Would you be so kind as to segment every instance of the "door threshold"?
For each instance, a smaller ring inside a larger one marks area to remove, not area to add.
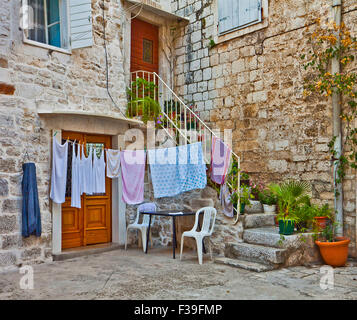
[[[97,254],[114,250],[116,250],[122,247],[122,246],[117,243],[103,243],[105,244],[100,244],[84,246],[75,248],[65,249],[60,253],[56,254],[52,254],[53,258],[53,261],[61,261],[78,257],[90,255]]]

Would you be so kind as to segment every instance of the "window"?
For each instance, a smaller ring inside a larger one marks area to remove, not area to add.
[[[30,40],[53,46],[60,48],[68,48],[68,35],[66,31],[65,24],[67,21],[67,8],[65,0],[27,0],[28,5],[30,8],[30,16],[31,26],[29,26],[27,38]]]
[[[67,50],[81,48],[91,46],[93,42],[92,37],[91,6],[91,0],[23,0],[23,6],[28,9],[24,10],[26,16],[27,26],[24,30],[24,41],[28,43],[42,46]]]
[[[153,41],[147,39],[143,39],[143,61],[152,64],[153,62]]]
[[[224,34],[236,30],[244,28],[262,21],[262,9],[261,0],[218,0],[218,26],[219,34]]]

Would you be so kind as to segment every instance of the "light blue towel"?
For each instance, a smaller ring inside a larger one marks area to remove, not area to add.
[[[201,142],[172,148],[148,150],[151,175],[155,198],[171,197],[184,192],[196,189],[201,189],[205,188],[207,184],[206,167],[204,162]]]

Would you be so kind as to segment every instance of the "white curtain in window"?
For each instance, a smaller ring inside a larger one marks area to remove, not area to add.
[[[28,5],[32,8],[33,12],[33,28],[29,30],[29,34],[28,38],[31,40],[38,41],[36,42],[46,43],[45,17],[44,6],[44,1],[42,0],[28,0]]]

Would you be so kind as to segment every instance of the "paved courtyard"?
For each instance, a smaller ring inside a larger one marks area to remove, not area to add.
[[[334,289],[324,290],[320,289],[320,267],[296,267],[261,273],[247,271],[213,263],[207,255],[202,266],[198,265],[196,256],[194,252],[187,252],[182,261],[172,259],[171,250],[158,248],[150,250],[147,255],[137,248],[131,248],[127,251],[119,250],[61,261],[36,265],[34,267],[34,290],[20,290],[19,282],[22,275],[17,270],[0,274],[0,299],[141,299],[282,299],[357,299],[357,263],[349,262],[347,267],[334,269]]]

